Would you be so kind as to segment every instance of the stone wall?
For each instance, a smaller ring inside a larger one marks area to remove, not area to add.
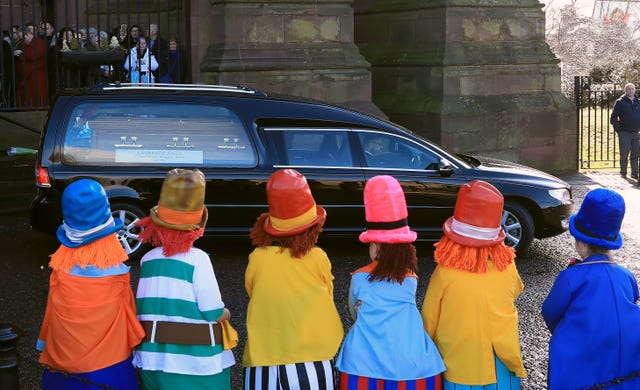
[[[279,0],[257,3],[250,1],[227,0],[223,1],[210,0],[210,13],[207,21],[213,30],[206,55],[200,66],[201,81],[205,83],[235,85],[240,84],[274,92],[306,97],[343,105],[384,117],[383,113],[371,102],[371,83],[370,64],[363,58],[354,42],[352,1],[320,0],[285,1]]]
[[[447,0],[417,1],[360,0],[355,3],[355,36],[362,53],[372,64],[374,102],[393,120],[459,153],[476,153],[506,159],[554,172],[575,170],[577,166],[575,117],[572,105],[561,93],[559,62],[544,42],[544,15],[538,2],[534,0]]]

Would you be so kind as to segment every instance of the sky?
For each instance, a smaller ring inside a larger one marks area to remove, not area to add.
[[[603,17],[603,16],[617,7],[626,10],[627,6],[627,0],[606,0],[602,1],[598,0],[538,0],[546,6],[543,8],[548,14],[557,9],[559,9],[574,2],[579,12],[582,16],[588,16]],[[632,18],[638,18],[640,13],[640,8],[636,1],[632,1],[629,9]]]

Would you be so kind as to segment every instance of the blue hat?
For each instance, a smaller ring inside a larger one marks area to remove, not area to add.
[[[83,246],[122,229],[123,223],[120,219],[112,217],[109,202],[104,188],[97,182],[91,179],[82,179],[72,183],[64,190],[61,201],[62,205],[63,223],[57,230],[57,237],[62,245],[72,248]]]
[[[572,215],[569,222],[569,229],[571,234],[578,240],[591,245],[608,249],[619,249],[622,245],[622,238],[620,234],[620,230],[625,212],[625,202],[621,195],[614,191],[602,188],[597,188],[589,192],[586,196],[577,214]]]

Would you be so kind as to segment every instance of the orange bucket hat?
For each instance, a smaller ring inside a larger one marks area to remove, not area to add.
[[[204,228],[208,219],[208,213],[204,203],[205,191],[206,183],[204,174],[198,169],[192,170],[175,168],[168,172],[162,186],[158,205],[154,207],[150,210],[150,217],[156,224],[170,229],[187,231]]]
[[[316,204],[308,185],[306,178],[300,173],[293,169],[278,170],[271,175],[267,183],[267,194],[269,209],[269,217],[265,219],[264,230],[269,234],[275,236],[291,236],[302,232],[317,224],[323,224],[326,219],[326,211],[320,206]]]

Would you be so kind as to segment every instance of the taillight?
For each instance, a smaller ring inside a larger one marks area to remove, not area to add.
[[[50,177],[49,177],[47,168],[40,166],[40,164],[36,164],[36,185],[42,187],[51,187]]]

